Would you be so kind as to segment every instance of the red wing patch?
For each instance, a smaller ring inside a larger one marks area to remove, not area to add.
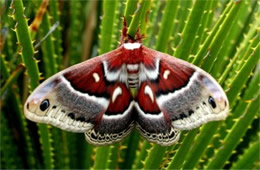
[[[115,115],[115,113],[122,113],[128,108],[130,104],[133,99],[132,95],[131,94],[125,85],[126,84],[119,83],[117,83],[108,87],[108,92],[111,97],[110,98],[110,102],[107,110],[105,114],[108,115]]]
[[[161,112],[158,106],[156,101],[156,97],[154,92],[156,89],[156,85],[153,83],[149,82],[145,82],[143,83],[142,83],[139,89],[137,94],[136,99],[140,107],[143,111],[143,112],[151,114],[159,114]]]
[[[157,57],[160,61],[159,66],[159,74],[157,80],[152,82],[152,86],[154,86],[153,88],[156,95],[157,96],[161,94],[166,94],[180,89],[186,86],[195,71],[196,70],[192,67],[191,67],[185,62],[181,60],[175,58],[164,53],[159,52],[145,47],[143,47],[144,61],[144,65],[147,66],[151,65],[155,65],[156,64],[151,64],[151,61],[156,61]]]
[[[166,94],[170,92],[173,92],[182,88],[186,86],[188,83],[191,77],[195,71],[193,68],[185,66],[186,65],[179,65],[176,63],[166,60],[161,60],[160,65],[159,77],[157,86],[156,95],[157,96],[161,94]]]
[[[107,91],[106,90],[107,86],[104,78],[104,73],[101,62],[100,61],[97,65],[95,62],[95,66],[93,66],[85,65],[87,66],[81,65],[81,67],[77,67],[65,73],[64,76],[70,83],[74,89],[80,92],[85,93],[89,93],[87,94],[92,95],[109,98]],[[91,67],[93,68],[88,68]]]
[[[123,113],[129,106],[133,98],[130,92],[126,86],[125,84],[115,81],[117,82],[110,82],[106,81],[105,76],[104,70],[102,62],[96,62],[89,65],[83,63],[79,67],[75,67],[69,71],[64,74],[64,77],[69,81],[71,85],[75,90],[80,92],[82,93],[86,93],[91,96],[99,97],[103,97],[109,100],[109,104],[107,109],[105,113],[103,114],[110,115],[114,115]]]

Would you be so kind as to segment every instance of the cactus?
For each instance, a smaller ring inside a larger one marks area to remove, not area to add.
[[[259,2],[255,0],[209,1],[193,0],[166,0],[162,1],[142,0],[120,0],[84,1],[30,1],[14,0],[0,3],[2,7],[1,18],[0,50],[1,78],[0,100],[1,116],[1,131],[0,136],[1,168],[12,169],[16,168],[23,169],[28,168],[69,169],[255,169],[259,168],[259,121],[259,52],[259,31],[260,23]],[[183,131],[180,138],[179,142],[171,146],[165,147],[150,143],[142,138],[136,130],[121,142],[111,145],[101,147],[93,146],[85,142],[84,135],[70,133],[45,125],[32,123],[24,118],[22,104],[30,91],[37,87],[40,81],[52,75],[62,69],[79,62],[84,58],[90,58],[109,51],[117,47],[119,43],[122,25],[122,16],[125,16],[129,28],[127,33],[133,36],[139,28],[141,33],[145,35],[144,44],[149,47],[175,56],[191,62],[201,67],[215,77],[225,90],[230,101],[230,113],[225,121],[212,122],[191,131]],[[37,31],[30,31],[29,23],[33,23],[37,21]],[[43,10],[42,17],[38,18],[37,13]],[[56,29],[52,30],[52,25],[59,24]],[[34,45],[41,41],[39,48]],[[41,10],[41,4],[45,3],[45,7]]]

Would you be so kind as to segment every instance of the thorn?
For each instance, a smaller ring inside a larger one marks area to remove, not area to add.
[[[15,20],[15,15],[12,14],[8,16],[14,20]]]
[[[213,148],[215,146],[213,144],[209,144],[209,148]]]
[[[234,122],[236,122],[240,119],[239,118],[236,118],[232,119]]]
[[[15,28],[11,28],[12,31],[16,32],[18,30]]]
[[[213,138],[216,138],[220,136],[219,134],[215,134],[214,133]]]
[[[132,15],[129,16],[132,18],[136,15],[135,13]]]
[[[229,133],[231,132],[231,129],[227,129],[226,132]]]

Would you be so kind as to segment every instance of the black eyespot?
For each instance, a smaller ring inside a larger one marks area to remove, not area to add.
[[[75,119],[75,114],[73,113],[69,113],[68,115],[71,119]]]
[[[209,95],[208,102],[212,107],[213,109],[216,108],[216,104],[214,98],[210,96]]]
[[[57,106],[55,104],[52,108],[52,109],[56,109]]]
[[[41,111],[45,111],[50,105],[49,101],[50,100],[46,99],[42,101],[40,105],[40,109]]]

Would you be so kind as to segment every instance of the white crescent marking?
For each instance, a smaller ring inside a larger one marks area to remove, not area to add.
[[[154,101],[153,93],[151,89],[148,85],[147,85],[146,84],[144,91],[144,93],[148,95],[150,98],[153,103]]]
[[[122,89],[119,87],[117,87],[114,91],[112,97],[112,102],[114,103],[117,97],[118,96],[122,94]]]
[[[92,75],[96,83],[97,82],[101,79],[100,78],[99,75],[97,73],[93,73],[93,75]]]
[[[168,77],[170,73],[170,71],[169,70],[165,70],[163,74],[164,79],[168,79]]]

